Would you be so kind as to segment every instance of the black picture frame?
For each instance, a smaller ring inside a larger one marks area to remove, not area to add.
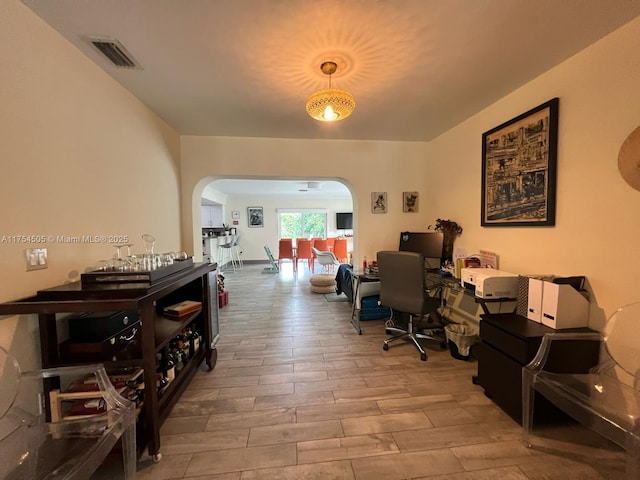
[[[559,99],[554,98],[482,134],[481,226],[555,226],[558,123]]]
[[[262,207],[247,207],[248,219],[248,228],[259,228],[264,226],[264,222],[263,209]]]

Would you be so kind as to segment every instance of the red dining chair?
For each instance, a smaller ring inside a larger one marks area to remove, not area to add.
[[[307,261],[308,267],[311,272],[313,270],[314,262],[314,257],[311,248],[311,241],[307,239],[303,238],[298,238],[296,241],[297,248],[296,251],[296,264],[301,261]]]
[[[342,263],[348,263],[348,254],[347,239],[335,239],[334,247],[333,252],[336,258]]]
[[[284,238],[279,240],[278,266],[280,270],[282,260],[291,260],[293,264],[293,269],[295,273],[296,269],[296,258],[293,251],[293,243],[291,238]]]
[[[328,242],[326,239],[315,239],[314,238],[312,247],[316,248],[320,251],[329,251]]]
[[[327,239],[327,243],[329,250],[329,251],[333,251],[334,245],[336,238],[337,237],[328,237]]]

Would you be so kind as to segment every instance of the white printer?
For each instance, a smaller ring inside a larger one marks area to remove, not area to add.
[[[476,297],[486,299],[510,298],[515,299],[518,295],[518,275],[490,268],[461,268],[461,285],[474,293]]]

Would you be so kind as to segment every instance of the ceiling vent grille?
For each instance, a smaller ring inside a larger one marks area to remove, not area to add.
[[[94,47],[99,51],[114,65],[119,68],[141,68],[140,66],[134,58],[119,41],[110,39],[89,38],[89,40]]]

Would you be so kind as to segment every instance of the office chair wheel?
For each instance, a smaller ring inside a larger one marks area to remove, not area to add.
[[[383,349],[384,351],[388,351],[389,349],[389,348],[388,344],[384,343],[383,345]]]
[[[426,361],[427,359],[427,357],[426,353],[421,353],[421,357],[420,355],[421,361]]]

